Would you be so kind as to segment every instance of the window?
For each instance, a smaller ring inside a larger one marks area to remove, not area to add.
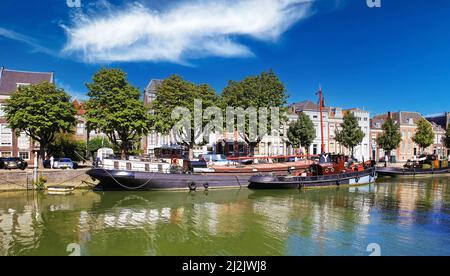
[[[260,144],[260,154],[265,155],[266,153],[266,143],[262,142]]]
[[[85,130],[85,124],[83,123],[78,123],[77,126],[76,134],[79,135],[83,135]]]
[[[318,117],[319,116],[315,115],[314,114],[313,119],[318,119]]]
[[[12,157],[12,152],[1,152],[1,155],[0,156],[3,158],[7,158]]]
[[[19,152],[19,157],[23,159],[24,160],[30,160],[30,153],[28,152]]]
[[[6,124],[1,124],[0,127],[0,146],[12,146],[12,130],[9,128],[8,128]]]
[[[3,108],[4,108],[4,104],[1,104],[0,102],[0,117],[3,117],[5,114]]]
[[[30,83],[17,83],[16,86],[17,84],[17,88],[28,86],[30,86]]]
[[[152,132],[149,136],[149,145],[152,146],[157,146],[157,134],[153,132],[153,134]]]
[[[313,155],[317,155],[318,153],[318,146],[319,145],[315,144],[313,146]]]
[[[367,117],[366,117],[364,117],[364,121],[366,121],[367,123],[368,119]]]
[[[29,149],[30,147],[30,140],[26,133],[22,132],[18,138],[18,148],[21,149]]]
[[[377,128],[381,128],[381,123],[376,123],[375,126]]]

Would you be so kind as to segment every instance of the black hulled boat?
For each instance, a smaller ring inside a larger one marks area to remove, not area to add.
[[[252,177],[249,181],[250,182],[249,189],[296,189],[306,187],[321,187],[328,186],[351,185],[360,185],[374,183],[377,177],[377,171],[375,162],[369,162],[358,164],[344,165],[349,163],[347,159],[347,163],[344,156],[339,155],[322,155],[320,163],[311,165],[306,173],[301,176],[281,176],[261,175]]]
[[[384,167],[378,169],[378,174],[381,176],[395,177],[410,176],[428,176],[448,174],[450,173],[450,168],[448,165],[448,160],[439,160],[438,156],[432,155],[424,155],[415,160],[408,160],[406,164],[402,168],[392,167]]]

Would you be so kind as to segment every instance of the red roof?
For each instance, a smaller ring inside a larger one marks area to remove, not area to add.
[[[85,103],[83,102],[77,102],[79,101],[75,99],[73,102],[73,106],[77,112],[78,117],[79,116],[82,116],[86,114],[85,105]]]
[[[19,71],[4,69],[2,66],[0,69],[0,95],[10,95],[17,90],[18,84],[38,84],[45,81],[52,83],[54,82],[54,73],[50,72],[31,72]]]

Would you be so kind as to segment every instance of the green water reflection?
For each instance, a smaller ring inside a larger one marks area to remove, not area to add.
[[[355,188],[347,187],[300,191],[267,191],[233,190],[190,193],[184,192],[122,192],[96,193],[88,191],[79,191],[69,196],[55,196],[22,192],[0,193],[0,255],[70,255],[66,250],[69,244],[75,243],[80,245],[81,255],[370,255],[366,250],[370,243],[380,244],[382,255],[450,255],[450,184],[449,177],[423,180],[398,180]]]

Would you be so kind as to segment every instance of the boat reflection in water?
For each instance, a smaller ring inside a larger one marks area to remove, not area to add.
[[[344,187],[314,190],[254,191],[246,189],[189,193],[185,192],[114,192],[110,193],[78,192],[69,196],[51,196],[43,194],[9,193],[0,195],[0,255],[68,255],[67,246],[73,243],[80,245],[82,255],[368,255],[367,246],[372,243],[379,243],[383,255],[450,255],[450,248],[446,247],[450,241],[450,184],[447,177],[409,182],[400,180],[359,187]]]

